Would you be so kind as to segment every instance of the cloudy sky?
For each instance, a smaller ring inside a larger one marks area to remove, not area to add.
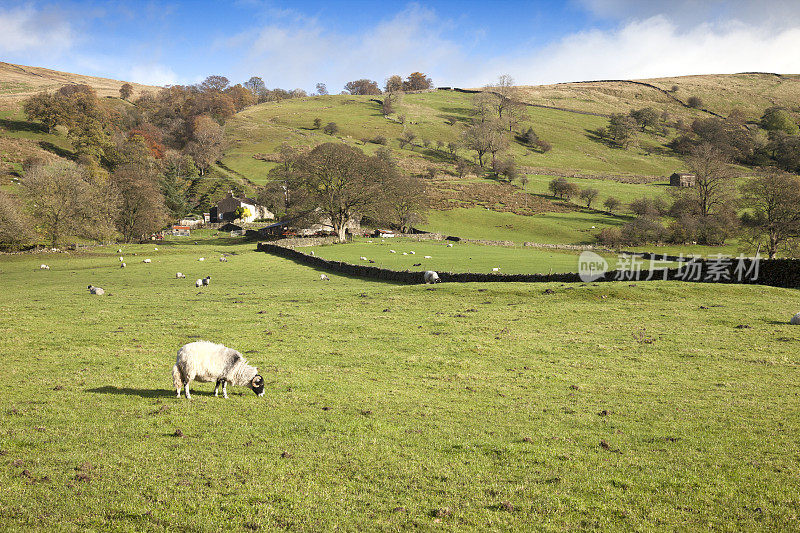
[[[325,82],[331,92],[339,92],[348,80],[366,77],[382,82],[388,75],[424,71],[440,86],[476,87],[495,81],[499,74],[510,74],[520,85],[612,78],[640,78],[689,74],[758,71],[800,74],[800,0],[435,0],[414,2],[365,0],[240,0],[231,2],[179,1],[59,1],[49,2],[0,0],[0,61],[159,85],[196,83],[211,73],[225,75],[235,83],[260,75],[269,87],[302,88],[312,92],[316,82]]]

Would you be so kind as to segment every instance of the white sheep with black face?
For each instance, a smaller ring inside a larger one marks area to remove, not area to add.
[[[181,273],[182,272],[177,272],[176,274],[176,278],[179,279],[184,279],[186,278],[185,274]]]
[[[178,399],[183,386],[187,399],[191,399],[189,384],[192,380],[200,382],[215,382],[214,395],[218,395],[219,384],[222,384],[223,397],[227,399],[227,392],[226,387],[228,382],[234,385],[250,387],[258,396],[264,396],[264,381],[262,376],[258,374],[257,368],[249,365],[240,352],[226,346],[205,341],[199,341],[186,344],[178,350],[176,362],[172,370],[172,376]]]
[[[41,264],[40,267],[40,269],[45,270],[50,270],[50,269],[49,265],[43,264]]]
[[[89,292],[94,295],[99,295],[101,296],[105,294],[105,290],[99,287],[94,287],[93,285],[89,285],[88,288]]]

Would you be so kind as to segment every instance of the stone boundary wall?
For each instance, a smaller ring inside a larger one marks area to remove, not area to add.
[[[800,259],[760,260],[757,275],[754,279],[755,265],[752,259],[745,259],[740,263],[735,259],[724,265],[714,261],[700,260],[695,262],[697,276],[687,277],[687,271],[676,268],[671,269],[641,270],[638,280],[624,276],[625,272],[611,271],[604,274],[592,282],[624,281],[631,282],[643,282],[653,280],[673,280],[689,282],[756,284],[788,288],[800,288]],[[399,283],[416,284],[423,283],[423,271],[396,271],[382,268],[328,260],[314,256],[307,255],[299,251],[272,243],[260,242],[257,247],[257,251],[269,253],[312,267],[347,275]],[[466,273],[438,272],[441,282],[550,282],[573,283],[582,281],[578,273],[532,274]],[[742,277],[738,269],[742,269],[749,274]],[[642,254],[643,259],[649,259],[649,254]],[[664,257],[656,254],[659,259]]]

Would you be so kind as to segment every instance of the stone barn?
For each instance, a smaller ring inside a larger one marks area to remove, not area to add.
[[[670,186],[681,187],[694,187],[696,181],[696,177],[694,174],[686,173],[674,173],[669,178],[670,182]]]

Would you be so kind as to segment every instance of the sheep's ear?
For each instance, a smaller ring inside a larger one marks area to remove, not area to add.
[[[254,386],[259,386],[263,384],[263,379],[260,375],[256,375],[253,379],[252,382]]]

